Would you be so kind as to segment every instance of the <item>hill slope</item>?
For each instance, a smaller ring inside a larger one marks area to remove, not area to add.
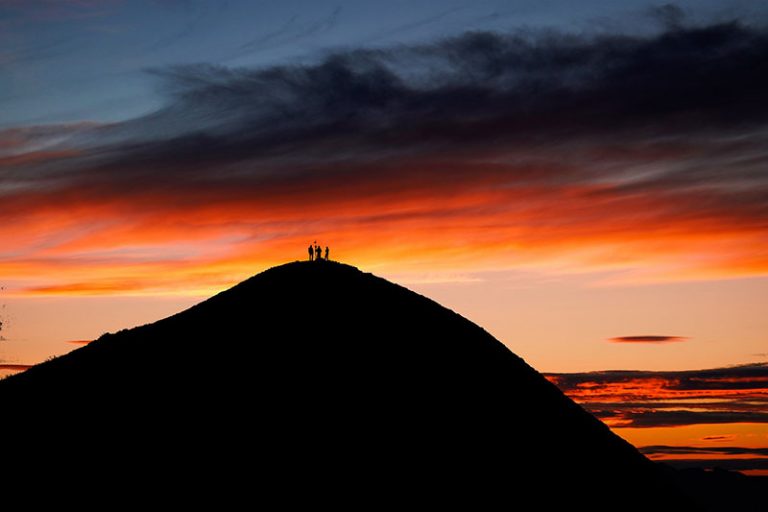
[[[619,496],[625,509],[673,509],[677,500],[658,477],[652,464],[481,328],[425,297],[344,264],[301,262],[270,269],[186,311],[156,323],[104,336],[87,346],[0,382],[0,402],[19,411],[13,425],[57,423],[69,431],[127,429],[131,434],[113,442],[146,452],[173,453],[169,465],[211,468],[233,453],[265,468],[283,485],[287,479],[303,487],[312,482],[328,493],[365,489],[366,495],[394,497],[411,494],[449,499],[456,494],[506,500],[533,499],[546,508],[567,496],[569,505],[598,510],[614,509]],[[85,439],[78,440],[82,452],[102,450]],[[188,440],[193,439],[195,456],[190,458]]]

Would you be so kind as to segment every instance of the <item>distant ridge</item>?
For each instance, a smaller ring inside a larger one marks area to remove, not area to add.
[[[149,455],[169,471],[208,475],[209,485],[245,480],[228,461],[231,456],[270,475],[259,483],[309,493],[318,499],[345,502],[353,495],[364,494],[367,503],[453,504],[457,498],[517,510],[537,510],[521,503],[539,503],[544,511],[566,503],[575,510],[694,510],[659,474],[654,465],[481,328],[431,300],[348,265],[330,262],[296,262],[272,268],[183,312],[153,324],[106,335],[81,348],[0,382],[0,402],[16,412],[6,431],[23,440],[42,425],[54,424],[75,439],[70,447],[80,456],[99,457],[100,464],[114,471],[126,460]],[[96,442],[95,431],[109,440]]]

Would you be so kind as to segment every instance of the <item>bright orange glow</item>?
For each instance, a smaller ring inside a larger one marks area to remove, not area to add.
[[[559,273],[610,271],[615,273],[605,284],[712,278],[768,274],[768,254],[754,250],[766,242],[764,227],[723,214],[716,216],[680,216],[670,209],[670,198],[612,197],[603,186],[505,187],[503,175],[493,174],[469,180],[458,177],[444,184],[405,182],[398,188],[371,180],[332,189],[318,182],[318,189],[253,191],[244,198],[229,190],[223,198],[178,200],[155,192],[124,198],[95,198],[75,190],[50,196],[40,192],[17,195],[0,208],[0,215],[11,218],[5,233],[22,257],[0,259],[0,273],[9,280],[24,283],[13,293],[39,295],[198,293],[215,291],[251,275],[255,268],[266,268],[291,257],[301,258],[309,238],[332,244],[335,256],[373,270],[459,272],[480,267],[489,270],[516,268]]]

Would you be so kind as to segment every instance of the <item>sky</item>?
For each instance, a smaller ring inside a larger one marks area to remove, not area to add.
[[[331,257],[406,285],[477,322],[648,455],[682,464],[705,458],[747,472],[766,471],[768,371],[768,110],[768,9],[753,1],[696,0],[668,4],[645,1],[567,0],[390,1],[0,0],[0,275],[0,374],[70,351],[104,333],[164,318],[273,265],[304,258],[311,240],[331,247]],[[708,383],[680,388],[680,382]]]

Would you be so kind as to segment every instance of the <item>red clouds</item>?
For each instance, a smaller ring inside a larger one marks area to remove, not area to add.
[[[665,372],[621,371],[610,371],[572,374],[548,374],[547,377],[568,395],[613,427],[653,427],[700,424],[735,423],[768,423],[768,364],[763,363],[719,369]]]
[[[690,467],[707,468],[718,467],[765,475],[768,467],[768,449],[765,442],[768,422],[768,363],[704,370],[655,372],[633,371],[608,371],[566,374],[550,374],[546,377],[568,395],[651,458],[681,468]]]

